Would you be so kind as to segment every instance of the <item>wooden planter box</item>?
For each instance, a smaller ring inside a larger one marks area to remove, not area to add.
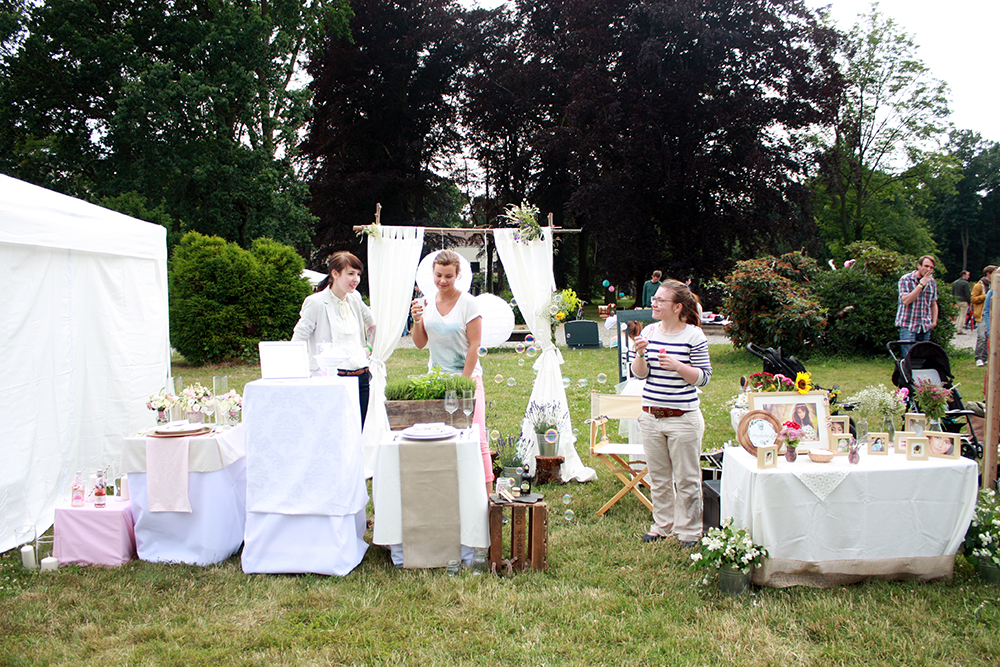
[[[386,409],[391,430],[397,430],[404,429],[419,423],[429,423],[442,422],[446,424],[451,424],[451,416],[444,408],[444,399],[438,400],[386,401]],[[460,411],[456,411],[460,425],[464,425],[465,415]]]

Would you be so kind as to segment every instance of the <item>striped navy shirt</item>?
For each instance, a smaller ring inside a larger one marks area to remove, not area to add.
[[[707,339],[700,327],[689,325],[680,333],[668,335],[660,331],[659,323],[654,323],[644,328],[641,335],[648,341],[646,360],[649,370],[644,389],[642,404],[648,406],[665,407],[688,411],[699,409],[700,403],[696,387],[706,386],[711,378],[712,370],[709,357]],[[678,373],[660,368],[657,356],[660,350],[699,370],[701,375],[695,385],[688,384]]]

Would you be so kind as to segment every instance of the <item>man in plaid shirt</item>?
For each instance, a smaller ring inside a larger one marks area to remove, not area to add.
[[[895,323],[899,330],[899,341],[925,341],[930,340],[931,331],[937,324],[938,317],[937,286],[933,276],[935,261],[932,256],[927,255],[920,257],[916,270],[901,277],[898,283],[899,300]],[[910,346],[903,345],[900,352],[905,356]]]

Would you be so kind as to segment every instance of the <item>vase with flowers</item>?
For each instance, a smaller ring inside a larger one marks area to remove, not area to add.
[[[781,374],[773,374],[765,372],[757,372],[749,376],[748,381],[748,386],[751,392],[767,392],[778,391],[783,392],[795,390],[795,382],[791,379]]]
[[[190,423],[202,423],[206,420],[206,415],[212,410],[215,404],[212,392],[198,382],[188,386],[183,389],[179,398],[182,409],[184,410]]]
[[[151,395],[147,403],[147,408],[157,412],[157,425],[166,424],[169,420],[168,412],[178,400],[178,397],[168,392],[163,388],[158,392]]]
[[[734,529],[732,517],[725,517],[720,528],[712,528],[701,538],[699,550],[691,555],[692,567],[710,569],[718,572],[720,589],[724,594],[739,595],[749,587],[753,567],[760,567],[769,554],[763,546],[755,544],[746,528]],[[702,581],[702,585],[708,585],[709,579],[707,575]]]
[[[896,417],[904,413],[909,395],[909,391],[904,387],[892,392],[883,384],[870,385],[846,399],[847,403],[853,403],[858,411],[871,423],[881,423],[881,430],[889,434],[890,439],[894,439],[895,427],[894,421]]]
[[[785,458],[788,463],[794,462],[797,458],[797,453],[796,449],[804,434],[802,427],[799,423],[792,421],[785,421],[777,436],[776,443],[785,445]]]
[[[940,421],[945,415],[948,403],[951,399],[951,390],[935,382],[929,378],[918,378],[914,384],[914,398],[920,411],[928,417],[929,430],[940,430]]]

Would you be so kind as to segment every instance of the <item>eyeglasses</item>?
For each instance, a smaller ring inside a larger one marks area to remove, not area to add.
[[[660,305],[667,303],[676,303],[669,299],[664,299],[657,297],[652,297],[651,301],[653,304]]]

